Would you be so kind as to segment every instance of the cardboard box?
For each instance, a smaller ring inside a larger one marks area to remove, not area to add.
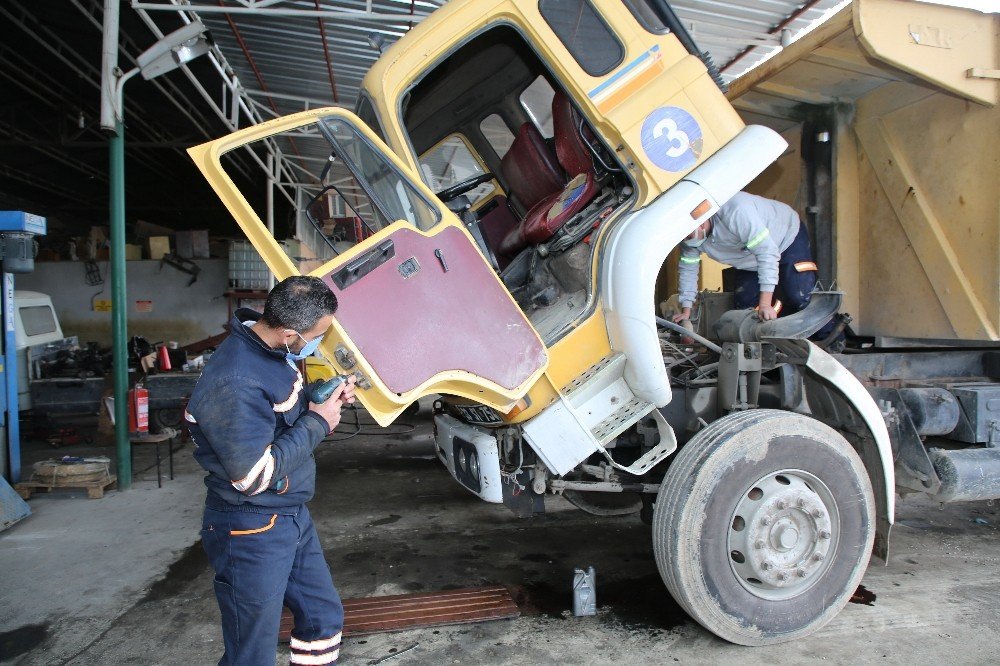
[[[152,260],[161,260],[164,255],[170,253],[170,240],[169,236],[152,236],[148,238],[149,258]]]
[[[228,258],[229,254],[229,241],[226,239],[215,238],[210,240],[209,246],[210,252],[210,257],[224,258]]]
[[[89,237],[95,240],[98,248],[102,247],[107,244],[109,238],[108,229],[107,227],[99,226],[92,226],[89,233]]]
[[[137,261],[142,259],[142,246],[135,244],[125,244],[125,257],[126,261]]]
[[[94,239],[90,237],[80,237],[75,239],[75,245],[76,259],[82,261],[95,261],[97,254],[97,245]]]
[[[178,257],[188,259],[209,258],[210,254],[208,232],[207,230],[195,230],[193,231],[179,231],[175,232],[175,237],[176,253]]]

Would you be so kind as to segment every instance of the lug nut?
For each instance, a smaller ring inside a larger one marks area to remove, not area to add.
[[[771,524],[771,520],[769,516],[765,516],[761,518],[760,522],[762,526],[768,526]]]
[[[805,578],[807,574],[805,570],[801,568],[799,568],[796,572],[799,578]]]
[[[803,498],[799,498],[796,503],[796,504],[799,508],[803,508],[805,506],[805,502]]]
[[[818,536],[820,539],[825,540],[830,538],[831,537],[831,533],[829,531],[825,530],[820,530]]]
[[[780,581],[785,581],[788,579],[788,575],[784,572],[779,572],[777,575],[777,579]]]
[[[765,561],[761,562],[760,567],[763,571],[768,571],[772,568],[772,564],[768,561]]]
[[[824,514],[823,513],[822,511],[818,509],[814,509],[811,513],[811,515],[815,518],[822,518]]]
[[[778,500],[776,504],[776,508],[779,510],[783,510],[787,507],[787,503],[783,500]]]
[[[819,553],[815,553],[812,558],[815,562],[819,562],[823,561],[824,557],[823,554]]]
[[[753,546],[757,549],[763,549],[766,545],[764,541],[762,540],[757,540]]]

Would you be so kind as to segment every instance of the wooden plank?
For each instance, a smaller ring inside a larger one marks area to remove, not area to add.
[[[520,612],[508,590],[501,585],[482,588],[468,588],[436,592],[386,596],[343,600],[345,616],[343,635],[348,636],[425,627],[460,624],[518,617]],[[281,620],[279,639],[282,643],[289,641],[294,622],[291,612],[285,608]]]

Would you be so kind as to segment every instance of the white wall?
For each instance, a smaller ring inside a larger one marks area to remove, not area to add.
[[[185,345],[222,332],[228,316],[227,298],[223,295],[228,289],[228,262],[224,259],[193,260],[201,269],[196,282],[188,288],[189,275],[157,261],[126,261],[127,275],[128,335],[142,335],[152,342],[173,340]],[[88,286],[85,281],[84,262],[36,262],[34,273],[15,276],[15,289],[47,293],[51,297],[65,336],[79,336],[80,342],[95,341],[108,346],[112,342],[111,313],[93,311],[92,300],[111,300],[110,274],[108,261],[98,263],[105,281],[101,286]],[[136,301],[152,300],[152,312],[136,312]]]

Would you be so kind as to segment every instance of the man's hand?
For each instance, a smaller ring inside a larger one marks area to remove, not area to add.
[[[692,307],[683,307],[680,313],[676,314],[672,317],[673,322],[678,323],[685,320],[689,320],[691,315]]]
[[[323,418],[327,423],[330,433],[332,433],[340,422],[343,403],[341,399],[348,384],[344,382],[336,388],[328,400],[322,403],[309,403],[308,409],[314,412]],[[352,396],[353,399],[353,384],[351,384]]]
[[[355,387],[357,380],[356,376],[352,374],[348,378],[347,382],[343,385],[340,397],[340,402],[344,404],[353,404],[355,400]]]
[[[759,306],[758,311],[758,315],[761,321],[768,321],[773,320],[777,318],[777,313],[775,309],[770,306]]]
[[[758,315],[761,321],[769,321],[777,318],[777,312],[772,305],[773,299],[773,292],[761,292],[760,294],[758,308]]]

